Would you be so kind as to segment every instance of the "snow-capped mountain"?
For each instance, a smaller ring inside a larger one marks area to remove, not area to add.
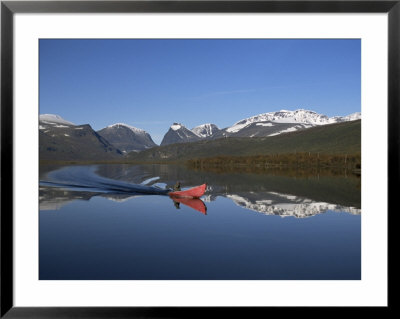
[[[209,123],[207,124],[203,124],[196,127],[191,130],[191,131],[197,135],[202,138],[206,138],[211,136],[215,134],[221,130],[214,124],[209,124]]]
[[[313,111],[302,109],[292,111],[284,110],[274,112],[264,113],[241,120],[217,134],[215,137],[225,137],[229,136],[242,137],[257,137],[272,136],[317,126],[356,120],[361,119],[361,113],[354,113],[347,116],[340,116],[330,117]]]
[[[95,132],[90,125],[75,125],[57,115],[51,114],[44,114],[39,116],[39,152],[41,160],[99,160],[117,158],[123,154],[104,138]]]
[[[307,124],[312,126],[319,125],[323,125],[335,123],[352,120],[361,119],[361,113],[356,113],[343,117],[338,116],[329,118],[325,115],[317,113],[313,111],[300,109],[294,111],[282,110],[281,111],[265,113],[250,117],[237,122],[232,126],[226,129],[227,132],[237,132],[249,125],[253,123],[268,122],[276,123],[295,124]]]
[[[141,129],[122,123],[115,123],[117,124],[110,125],[98,131],[97,132],[117,148],[123,152],[126,153],[133,151],[139,151],[147,149],[156,146],[150,135],[145,131]]]
[[[339,116],[332,117],[331,119],[335,120],[335,122],[339,122],[352,121],[361,119],[361,114],[360,112],[356,112],[346,116],[341,117]]]
[[[39,116],[39,121],[41,122],[50,123],[54,123],[70,125],[76,125],[71,122],[67,121],[60,116],[59,115],[51,114],[42,114],[40,115]]]
[[[361,119],[361,112],[357,112],[352,114],[351,114],[343,117],[343,120],[346,121],[350,121],[357,120]]]
[[[173,125],[169,128],[168,132],[164,135],[163,139],[160,145],[165,145],[177,143],[181,143],[197,141],[201,139],[201,137],[194,133],[183,125],[179,123],[173,123]]]

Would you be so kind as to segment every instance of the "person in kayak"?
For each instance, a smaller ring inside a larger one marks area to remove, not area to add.
[[[181,191],[181,185],[179,181],[177,181],[177,182],[174,186],[173,190],[176,191]]]

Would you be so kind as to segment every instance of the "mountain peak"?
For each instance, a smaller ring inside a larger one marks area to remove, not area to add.
[[[40,114],[39,116],[39,120],[42,121],[52,123],[64,124],[71,125],[76,125],[71,122],[67,121],[60,116],[55,114]]]
[[[194,133],[198,136],[203,138],[211,136],[220,130],[215,124],[207,123],[206,124],[202,124],[198,126],[197,126],[191,130]]]
[[[176,131],[182,128],[182,127],[186,128],[181,124],[179,123],[173,123],[170,128],[171,129],[174,131]]]
[[[115,123],[104,128],[98,131],[99,134],[105,138],[116,147],[123,152],[126,153],[133,151],[140,151],[156,146],[150,135],[142,129],[137,128],[124,123]]]
[[[121,128],[119,127],[127,128],[131,130],[136,133],[145,133],[145,131],[143,129],[137,128],[127,124],[123,123],[117,123],[107,126],[107,128]]]
[[[169,130],[168,131],[164,136],[162,141],[160,145],[164,145],[178,143],[183,143],[188,142],[195,141],[200,139],[201,138],[197,135],[180,123],[175,122],[171,125]]]
[[[210,123],[204,123],[206,124],[202,124],[195,127],[195,128],[202,127],[209,127],[213,126],[218,127],[214,124]]]

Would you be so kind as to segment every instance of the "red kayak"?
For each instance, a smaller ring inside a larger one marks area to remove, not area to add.
[[[206,186],[206,184],[202,184],[202,185],[185,190],[181,191],[176,191],[168,193],[171,197],[175,197],[192,198],[198,198],[202,196],[205,192]]]

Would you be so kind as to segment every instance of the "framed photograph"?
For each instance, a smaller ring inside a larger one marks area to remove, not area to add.
[[[279,307],[289,311],[305,311],[313,307],[371,307],[390,308],[388,254],[389,214],[398,180],[398,156],[400,8],[399,1],[1,1],[1,317],[87,318],[180,317],[223,315],[230,310],[247,316],[253,311],[268,312]]]

